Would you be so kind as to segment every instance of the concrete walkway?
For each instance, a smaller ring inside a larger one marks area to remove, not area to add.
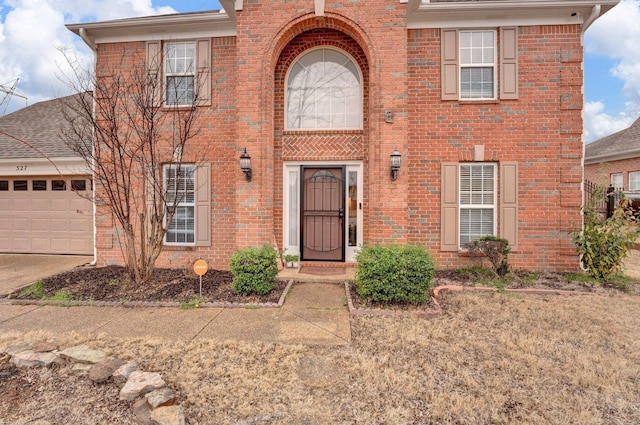
[[[218,341],[235,340],[318,345],[347,345],[351,339],[350,325],[344,286],[331,283],[298,283],[293,286],[282,308],[249,309],[245,308],[207,308],[188,310],[181,310],[177,308],[72,307],[36,306],[23,306],[0,303],[0,332],[26,332],[40,330],[57,334],[74,332],[94,337],[103,334],[110,337],[125,338],[147,338],[165,340],[185,340],[204,339]]]

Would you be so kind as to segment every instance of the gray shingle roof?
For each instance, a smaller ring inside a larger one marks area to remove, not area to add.
[[[635,156],[640,156],[640,118],[638,118],[630,127],[626,129],[613,134],[586,145],[585,150],[585,161],[592,159],[600,158],[605,159],[610,156],[613,157],[620,155],[631,154],[635,153]]]
[[[68,126],[67,122],[62,113],[61,102],[68,101],[71,97],[79,95],[73,95],[68,97],[41,102],[27,107],[0,118],[0,130],[27,142],[49,157],[77,157],[65,144],[61,137],[61,130]],[[42,158],[41,154],[27,145],[0,133],[0,159],[25,158]]]

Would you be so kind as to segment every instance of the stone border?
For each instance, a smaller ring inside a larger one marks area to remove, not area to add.
[[[71,307],[87,306],[96,307],[123,307],[130,308],[151,307],[174,308],[179,308],[182,303],[178,302],[131,301],[122,302],[118,301],[99,301],[53,300],[24,300],[5,298],[0,298],[0,304],[25,305]],[[222,302],[207,302],[200,304],[198,308],[278,308],[282,307],[290,289],[294,282],[290,279],[279,299],[278,303],[244,303]]]
[[[376,308],[366,309],[358,309],[354,307],[350,290],[350,281],[345,283],[345,288],[350,315],[357,316],[379,316],[406,317],[428,319],[432,319],[438,317],[442,312],[442,308],[438,300],[441,291],[447,291],[458,292],[465,291],[488,292],[498,292],[498,288],[486,287],[474,287],[458,285],[442,285],[431,289],[430,303],[435,307],[422,310],[396,310]],[[592,292],[574,291],[550,289],[504,289],[503,292],[531,295],[548,295],[571,296],[612,296],[609,294],[601,294]],[[640,301],[640,297],[635,297],[629,297]]]
[[[92,349],[85,345],[78,345],[60,351],[57,344],[41,342],[21,342],[5,348],[0,349],[0,355],[6,356],[16,368],[50,367],[54,365],[69,368],[79,376],[85,376],[94,383],[99,384],[111,383],[120,386],[119,400],[129,402],[132,415],[137,422],[143,425],[182,425],[186,424],[184,409],[182,405],[176,403],[175,393],[169,389],[159,373],[140,371],[136,362],[126,362],[117,358],[109,357],[105,352]]]

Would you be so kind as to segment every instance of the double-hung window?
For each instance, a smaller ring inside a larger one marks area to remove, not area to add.
[[[165,214],[165,225],[167,225],[167,231],[165,237],[165,244],[170,245],[195,245],[195,194],[196,190],[195,173],[195,165],[173,164],[169,164],[164,166],[164,181],[167,212],[174,211],[173,216],[169,222],[168,214]]]
[[[496,99],[496,32],[491,30],[477,30],[475,31],[460,31],[459,35],[460,57],[460,99]]]
[[[179,105],[189,105],[193,104],[195,97],[196,65],[196,46],[195,42],[166,42],[165,47],[164,63],[165,69],[165,104],[174,106]]]
[[[519,94],[518,83],[518,37],[519,31],[517,27],[502,27],[495,29],[462,29],[446,28],[441,30],[441,100],[469,100],[476,101],[511,100],[518,99]]]
[[[612,173],[610,176],[610,183],[613,188],[617,190],[622,190],[623,188],[623,174],[621,173]]]
[[[459,170],[459,246],[464,248],[464,244],[474,241],[483,236],[496,234],[496,168],[494,164],[461,164]]]

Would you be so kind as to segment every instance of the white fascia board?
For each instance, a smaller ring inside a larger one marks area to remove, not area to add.
[[[590,157],[584,159],[584,164],[587,165],[599,164],[604,162],[608,162],[624,160],[636,158],[640,157],[640,150],[636,150],[638,149],[614,154],[608,154]]]
[[[83,34],[85,38],[95,44],[140,41],[187,39],[232,36],[236,36],[236,23],[225,12],[204,12],[202,13],[189,13],[117,20],[92,23],[72,24],[66,26],[69,30],[79,35]]]
[[[49,159],[40,158],[28,158],[0,159],[0,176],[23,177],[27,178],[31,176],[83,175],[92,175],[91,171],[83,159],[76,157],[58,157]]]
[[[494,27],[510,25],[526,26],[543,25],[583,24],[592,15],[593,9],[596,5],[601,5],[601,13],[605,13],[617,4],[620,0],[605,0],[601,1],[593,0],[584,1],[580,0],[540,0],[534,1],[507,0],[503,1],[477,1],[436,3],[422,2],[419,8],[408,17],[408,29],[431,28],[455,28]]]

